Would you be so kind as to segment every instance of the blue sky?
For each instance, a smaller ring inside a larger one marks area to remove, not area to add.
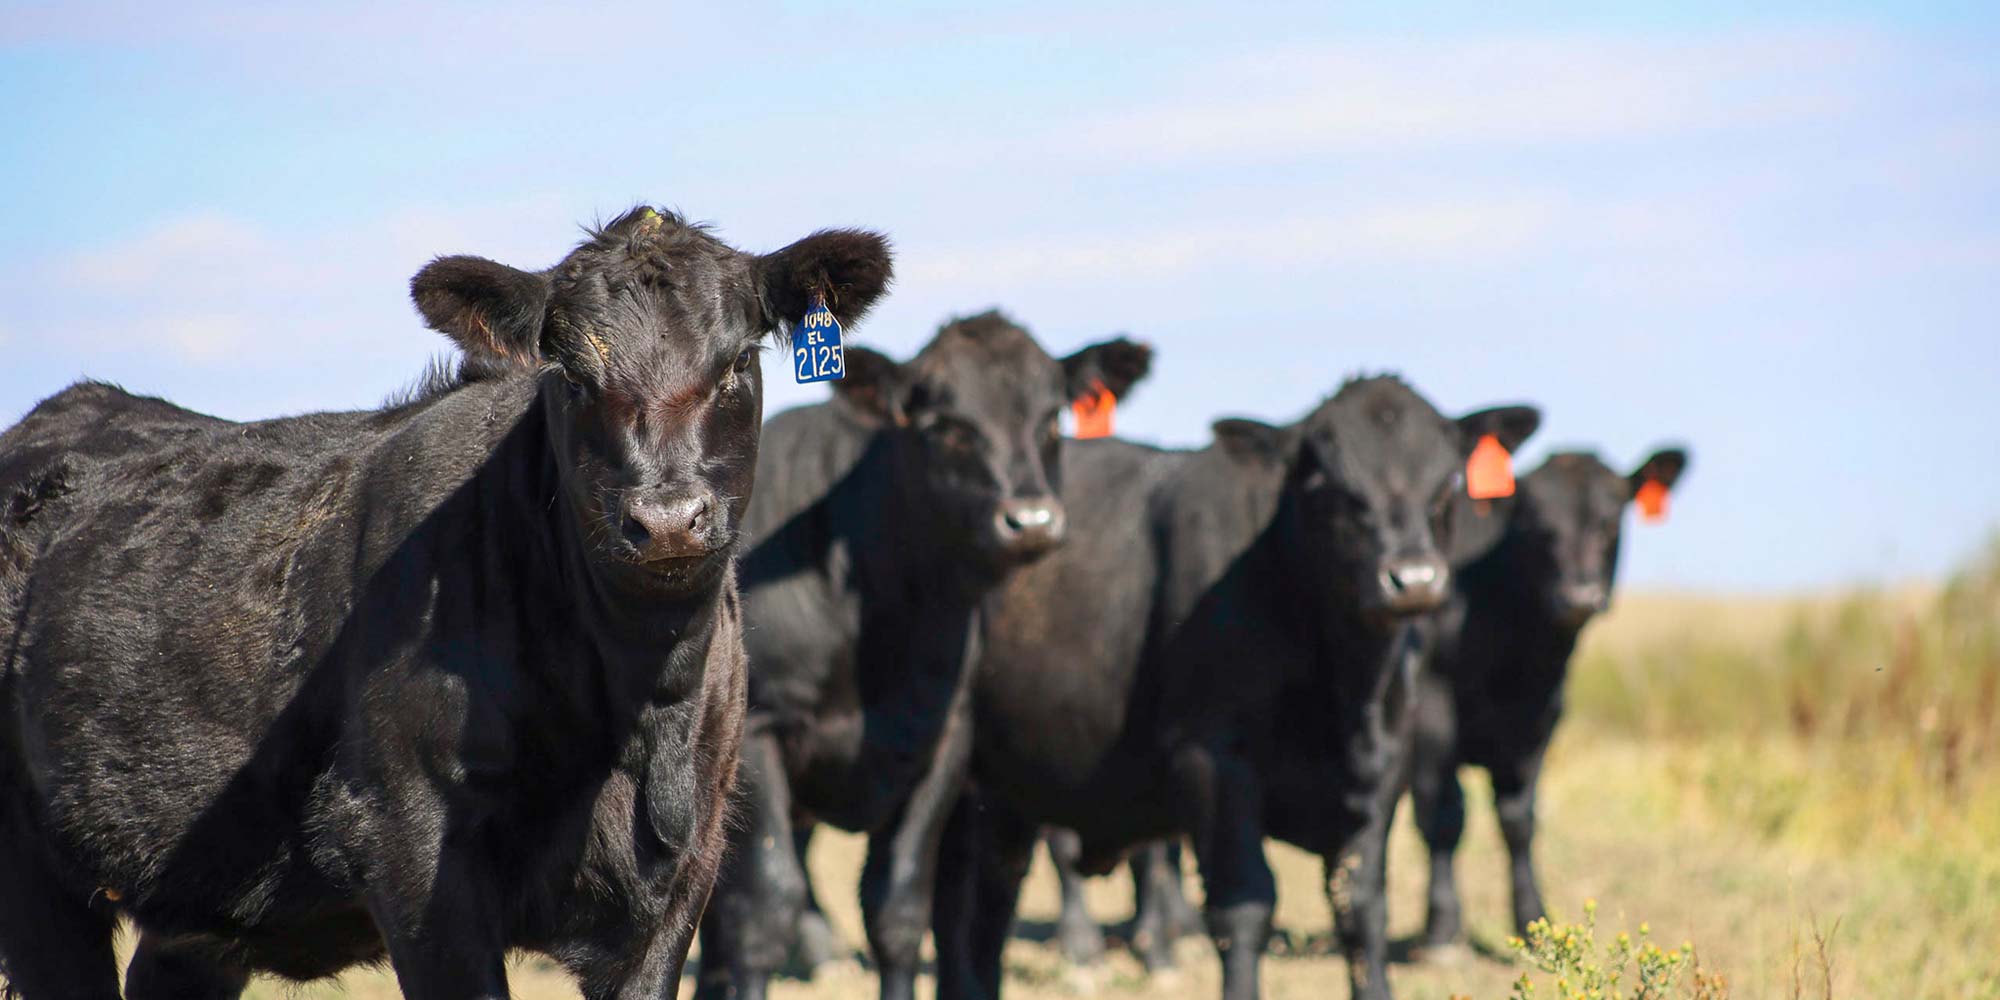
[[[1627,580],[1645,586],[1770,590],[1935,575],[2000,524],[2000,12],[1989,6],[1727,5],[1427,5],[1422,13],[1325,5],[1022,4],[985,12],[942,3],[870,4],[862,14],[817,3],[599,6],[480,4],[314,7],[0,2],[0,420],[86,373],[231,418],[373,404],[444,347],[407,306],[406,279],[432,254],[468,251],[531,267],[559,258],[582,223],[641,201],[680,207],[747,249],[770,250],[822,225],[861,224],[891,232],[899,249],[899,285],[852,339],[908,353],[948,316],[1002,305],[1058,352],[1121,331],[1157,346],[1156,376],[1119,411],[1123,435],[1194,445],[1219,414],[1293,419],[1353,371],[1400,370],[1446,411],[1523,398],[1543,404],[1546,428],[1525,456],[1585,443],[1625,466],[1661,440],[1687,441],[1696,459],[1669,526],[1628,531]],[[772,410],[820,397],[773,371]]]

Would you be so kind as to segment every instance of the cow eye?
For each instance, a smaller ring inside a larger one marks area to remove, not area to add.
[[[736,358],[733,364],[732,371],[739,374],[745,372],[750,365],[754,352],[753,348],[744,348]]]
[[[1447,512],[1454,497],[1462,487],[1460,477],[1455,477],[1432,499],[1430,512],[1433,517],[1441,517]]]
[[[976,447],[978,437],[977,432],[963,421],[947,418],[940,418],[930,427],[931,437],[944,448],[955,451],[969,451]]]

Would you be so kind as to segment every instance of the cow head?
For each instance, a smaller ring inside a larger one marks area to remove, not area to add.
[[[1059,360],[1048,355],[1027,331],[995,311],[947,323],[913,360],[901,364],[873,351],[851,347],[846,350],[847,375],[833,386],[841,403],[893,437],[900,489],[925,516],[932,536],[947,545],[967,545],[991,568],[1003,569],[1035,558],[1062,542],[1066,519],[1060,496],[1060,411],[1101,385],[1120,397],[1149,372],[1151,349],[1126,339],[1097,343]]]
[[[1670,491],[1688,465],[1687,452],[1676,447],[1656,451],[1629,475],[1616,472],[1591,453],[1557,452],[1520,481],[1518,498],[1507,528],[1507,541],[1525,582],[1543,589],[1541,596],[1553,620],[1577,628],[1608,607],[1616,573],[1624,509],[1649,480]]]
[[[1463,467],[1475,443],[1490,433],[1512,452],[1539,423],[1539,412],[1528,406],[1498,407],[1452,421],[1402,381],[1385,376],[1351,380],[1298,424],[1282,428],[1245,420],[1224,420],[1214,427],[1220,444],[1233,452],[1265,456],[1283,468],[1284,547],[1301,558],[1329,597],[1378,619],[1433,611],[1449,593],[1450,569],[1446,556],[1452,503],[1463,490]]]
[[[561,262],[546,271],[529,273],[477,257],[441,257],[428,265],[412,280],[413,299],[428,323],[460,344],[470,363],[538,370],[550,441],[568,502],[593,562],[622,577],[669,590],[691,590],[711,578],[728,559],[752,485],[761,419],[760,341],[822,298],[843,322],[857,319],[883,292],[891,276],[890,252],[882,236],[858,231],[822,231],[767,256],[743,253],[671,213],[640,207],[595,230]]]

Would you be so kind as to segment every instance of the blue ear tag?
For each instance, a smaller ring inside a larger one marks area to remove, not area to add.
[[[793,327],[791,333],[791,357],[794,365],[796,381],[801,384],[840,379],[845,373],[840,324],[822,299],[815,299],[813,304]]]

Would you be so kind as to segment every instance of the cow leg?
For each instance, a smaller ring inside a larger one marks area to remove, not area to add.
[[[1464,797],[1455,766],[1448,761],[1421,763],[1412,777],[1412,800],[1418,827],[1429,852],[1429,878],[1427,916],[1423,944],[1426,949],[1440,949],[1452,945],[1462,934],[1461,905],[1455,883],[1454,855],[1463,833],[1465,818]]]
[[[1101,929],[1087,909],[1083,892],[1084,878],[1078,870],[1081,853],[1080,837],[1068,828],[1051,827],[1044,830],[1044,839],[1059,881],[1061,904],[1057,925],[1058,942],[1065,959],[1075,965],[1092,965],[1102,958],[1106,944]]]
[[[10,835],[0,839],[0,922],[0,979],[24,1000],[118,1000],[118,967],[111,944],[113,922],[108,915],[92,907],[62,883],[43,860],[41,845],[32,834],[24,835],[16,828],[19,818],[0,815],[0,828]]]
[[[249,977],[247,970],[220,961],[206,950],[198,951],[172,947],[155,935],[142,933],[126,973],[125,994],[128,1000],[235,1000],[246,988]]]
[[[871,834],[860,886],[864,924],[880,979],[882,1000],[913,1000],[923,938],[930,927],[939,843],[944,827],[962,792],[971,744],[969,698],[963,688],[953,703],[928,767],[894,822],[887,829]]]
[[[742,747],[738,786],[748,794],[707,915],[701,926],[702,960],[697,996],[706,1000],[760,1000],[765,997],[769,979],[782,963],[806,901],[807,883],[791,828],[790,793],[776,736],[765,728],[747,735]]]
[[[939,1000],[997,1000],[1000,992],[1004,946],[1010,934],[1021,885],[1028,872],[1037,833],[1035,826],[995,803],[983,801],[976,792],[967,791],[954,808],[941,841],[937,890],[934,904]]]
[[[1366,820],[1352,833],[1344,838],[1335,856],[1325,858],[1327,891],[1335,918],[1336,932],[1348,965],[1352,1000],[1391,1000],[1387,979],[1386,858],[1390,819],[1401,793],[1400,783],[1394,783],[1389,794],[1372,796]]]
[[[505,947],[499,919],[500,908],[492,892],[497,880],[472,850],[454,846],[450,809],[423,790],[401,789],[402,806],[387,815],[412,818],[408,822],[381,822],[363,850],[369,910],[384,939],[403,995],[410,1000],[506,1000],[510,996],[504,968]],[[441,822],[418,822],[420,816],[440,817]]]
[[[1454,854],[1462,836],[1465,819],[1464,800],[1458,777],[1458,723],[1456,707],[1449,679],[1427,669],[1419,675],[1410,746],[1410,792],[1416,823],[1429,851],[1429,871],[1427,914],[1422,951],[1444,950],[1458,940],[1462,932],[1461,906],[1455,883]]]
[[[1182,891],[1178,840],[1160,840],[1144,846],[1131,857],[1129,866],[1135,889],[1135,911],[1133,945],[1149,974],[1169,971],[1177,966],[1173,946],[1185,934],[1199,929],[1200,924]]]
[[[1163,903],[1168,916],[1167,924],[1174,941],[1201,933],[1204,929],[1201,916],[1188,900],[1185,889],[1182,838],[1176,837],[1168,840],[1158,858],[1160,866],[1157,870],[1162,891],[1158,897]]]
[[[1270,935],[1276,895],[1275,882],[1263,852],[1262,792],[1256,773],[1247,761],[1205,746],[1188,746],[1176,753],[1173,764],[1175,781],[1188,811],[1187,827],[1192,837],[1205,890],[1207,927],[1223,963],[1223,1000],[1252,1000],[1259,996],[1259,962]]]
[[[811,839],[815,828],[811,821],[795,822],[794,842],[801,869],[807,872],[804,906],[798,922],[795,958],[797,965],[812,974],[822,966],[848,957],[847,947],[831,926],[820,904],[806,863]]]
[[[1509,853],[1513,911],[1516,933],[1525,936],[1527,925],[1546,916],[1534,868],[1532,846],[1535,833],[1535,800],[1542,760],[1542,748],[1537,747],[1531,755],[1514,766],[1493,769],[1495,807],[1504,840]]]

